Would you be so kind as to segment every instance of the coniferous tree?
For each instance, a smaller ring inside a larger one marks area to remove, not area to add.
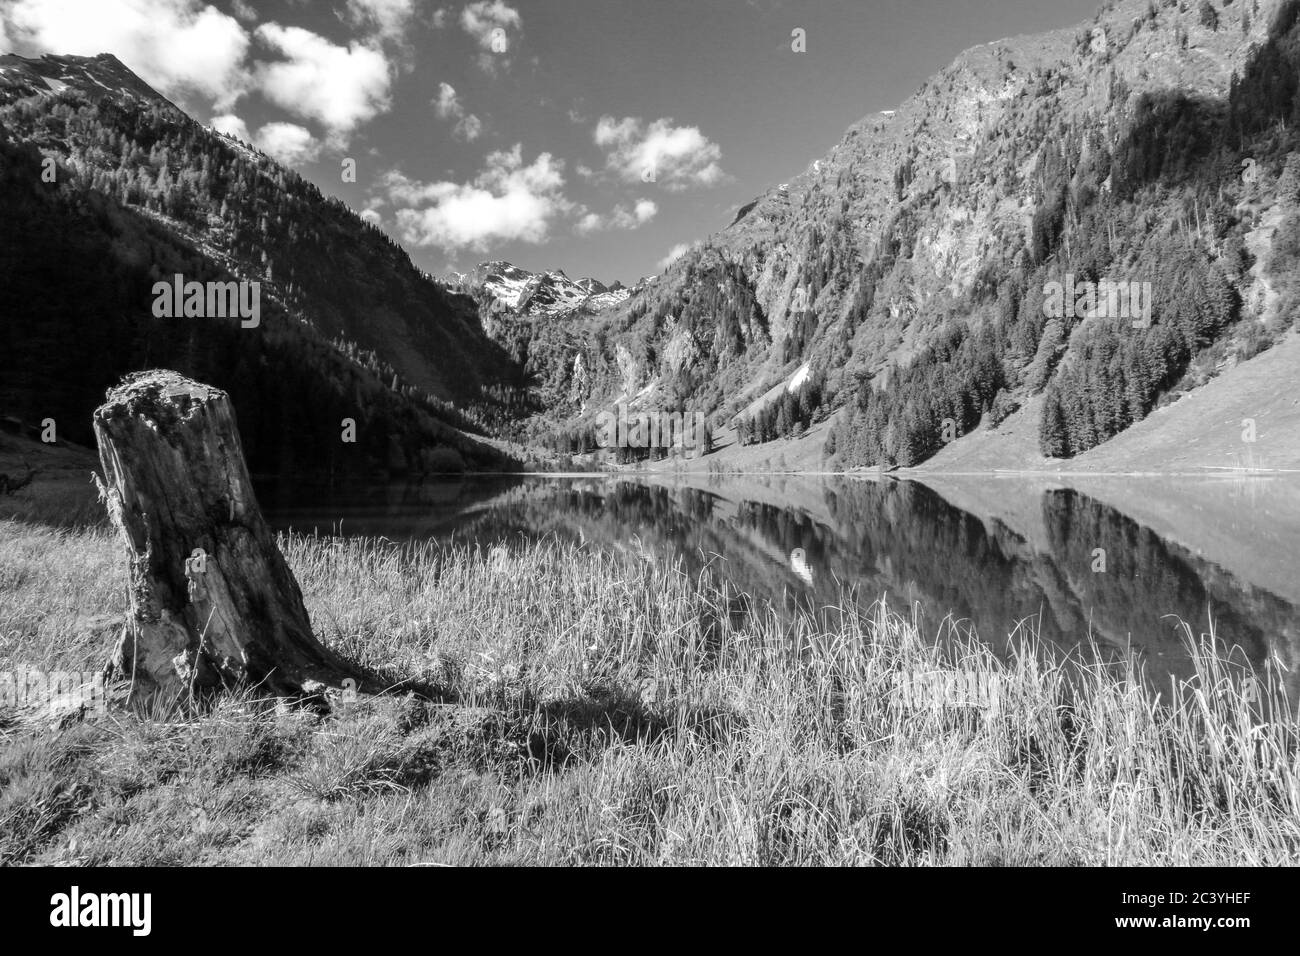
[[[1040,450],[1046,457],[1057,458],[1068,457],[1069,447],[1065,416],[1062,411],[1059,395],[1054,389],[1047,393],[1040,423]]]

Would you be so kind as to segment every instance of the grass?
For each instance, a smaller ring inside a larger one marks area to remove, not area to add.
[[[1259,702],[1243,699],[1240,671],[1216,655],[1212,638],[1188,640],[1199,670],[1193,681],[1156,689],[1134,672],[1079,655],[1066,662],[1030,645],[1004,662],[973,641],[926,641],[907,618],[879,603],[865,612],[829,610],[817,620],[738,612],[736,598],[670,567],[547,542],[496,553],[366,540],[281,538],[318,633],[329,646],[370,667],[437,688],[437,701],[397,693],[358,700],[322,718],[259,699],[255,689],[228,695],[199,715],[117,712],[58,729],[10,731],[0,747],[0,864],[355,864],[558,864],[1257,865],[1294,863],[1300,853],[1300,765],[1296,724],[1267,670]],[[57,532],[21,521],[0,522],[0,668],[82,669],[102,662],[125,605],[117,543],[103,530]],[[894,688],[898,675],[934,670],[973,672],[1002,689],[996,712],[958,704],[910,706]]]

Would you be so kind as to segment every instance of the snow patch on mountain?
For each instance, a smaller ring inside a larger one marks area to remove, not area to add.
[[[534,273],[504,261],[484,262],[470,273],[452,275],[449,280],[450,286],[477,298],[492,311],[504,311],[527,317],[565,316],[580,313],[591,314],[598,313],[622,303],[633,293],[619,283],[610,286],[590,277],[572,279],[562,270]]]
[[[143,81],[111,54],[102,54],[93,57],[44,55],[38,58],[28,58],[13,54],[0,55],[0,87],[16,88],[27,94],[57,95],[70,88],[94,96],[108,94],[173,104]]]

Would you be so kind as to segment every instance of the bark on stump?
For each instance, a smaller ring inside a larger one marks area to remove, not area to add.
[[[170,371],[155,370],[129,375],[96,411],[93,423],[107,485],[103,490],[109,514],[124,538],[130,561],[130,611],[111,665],[133,681],[134,694],[175,696],[247,683],[275,696],[319,695],[346,682],[354,690],[357,672],[315,640],[298,586],[256,504],[228,394]]]

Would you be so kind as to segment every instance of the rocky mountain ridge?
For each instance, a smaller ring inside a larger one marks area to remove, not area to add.
[[[1296,137],[1297,7],[1291,2],[1123,0],[1105,4],[1090,24],[971,48],[897,108],[855,123],[832,152],[739,210],[730,225],[674,262],[657,282],[597,318],[591,335],[560,363],[572,369],[581,351],[582,379],[559,377],[577,393],[569,411],[623,400],[704,408],[721,423],[752,419],[751,437],[766,441],[835,417],[840,424],[826,450],[826,459],[846,467],[916,465],[953,440],[1035,409],[1045,462],[1081,454],[1287,334],[1298,306],[1288,278],[1297,207],[1291,178],[1300,171],[1300,138]],[[1151,283],[1155,301],[1153,327],[1136,331],[1096,319],[1067,326],[1046,315],[1044,289],[1067,276]],[[764,420],[762,399],[806,365],[824,389],[813,408],[789,410],[784,423]]]
[[[645,281],[630,289],[617,281],[608,286],[597,279],[586,277],[572,280],[562,269],[532,272],[502,260],[483,262],[469,273],[452,273],[447,280],[448,287],[473,297],[480,302],[485,318],[506,313],[515,317],[570,316],[576,313],[593,314],[604,311],[622,303],[642,287]]]

